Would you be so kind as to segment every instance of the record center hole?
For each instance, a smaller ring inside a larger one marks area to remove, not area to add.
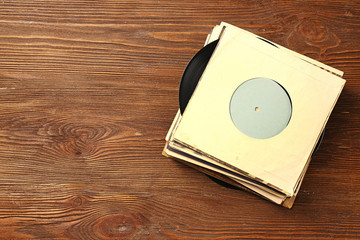
[[[259,107],[255,107],[255,111],[258,112],[260,111],[260,108]]]

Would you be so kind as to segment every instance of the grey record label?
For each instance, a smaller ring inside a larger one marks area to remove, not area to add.
[[[267,78],[263,78],[259,77],[250,79],[242,83],[234,92],[230,101],[230,115],[234,124],[241,132],[250,137],[258,139],[265,139],[273,137],[277,135],[285,129],[291,119],[292,111],[292,107],[291,100],[285,89],[281,85],[275,81]]]

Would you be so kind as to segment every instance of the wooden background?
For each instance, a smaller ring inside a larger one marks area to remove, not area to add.
[[[0,7],[0,239],[244,239],[258,238],[289,239],[360,238],[360,10],[360,2],[356,0],[331,1],[325,0],[270,1],[252,0],[242,1],[180,0],[176,1],[154,0],[88,0],[48,1],[2,0]],[[203,174],[161,155],[166,133],[178,108],[178,86],[183,70],[190,59],[202,46],[209,31],[221,21],[226,21],[344,71],[347,84],[329,120],[322,145],[312,161],[293,209],[285,209],[244,191],[228,189],[215,183]]]

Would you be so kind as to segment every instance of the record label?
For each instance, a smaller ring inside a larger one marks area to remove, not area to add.
[[[273,80],[266,78],[253,78],[242,83],[235,91],[232,96],[230,103],[230,113],[232,121],[241,132],[250,137],[258,139],[267,139],[275,136],[284,130],[289,123],[292,113],[292,106],[290,98],[285,89],[280,84]]]

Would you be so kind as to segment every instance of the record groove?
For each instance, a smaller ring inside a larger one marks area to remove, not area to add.
[[[180,85],[179,90],[179,102],[181,114],[183,114],[188,103],[201,77],[212,55],[213,51],[214,51],[219,40],[217,40],[210,43],[205,46],[198,52],[194,56],[190,61],[187,66],[183,74]]]

